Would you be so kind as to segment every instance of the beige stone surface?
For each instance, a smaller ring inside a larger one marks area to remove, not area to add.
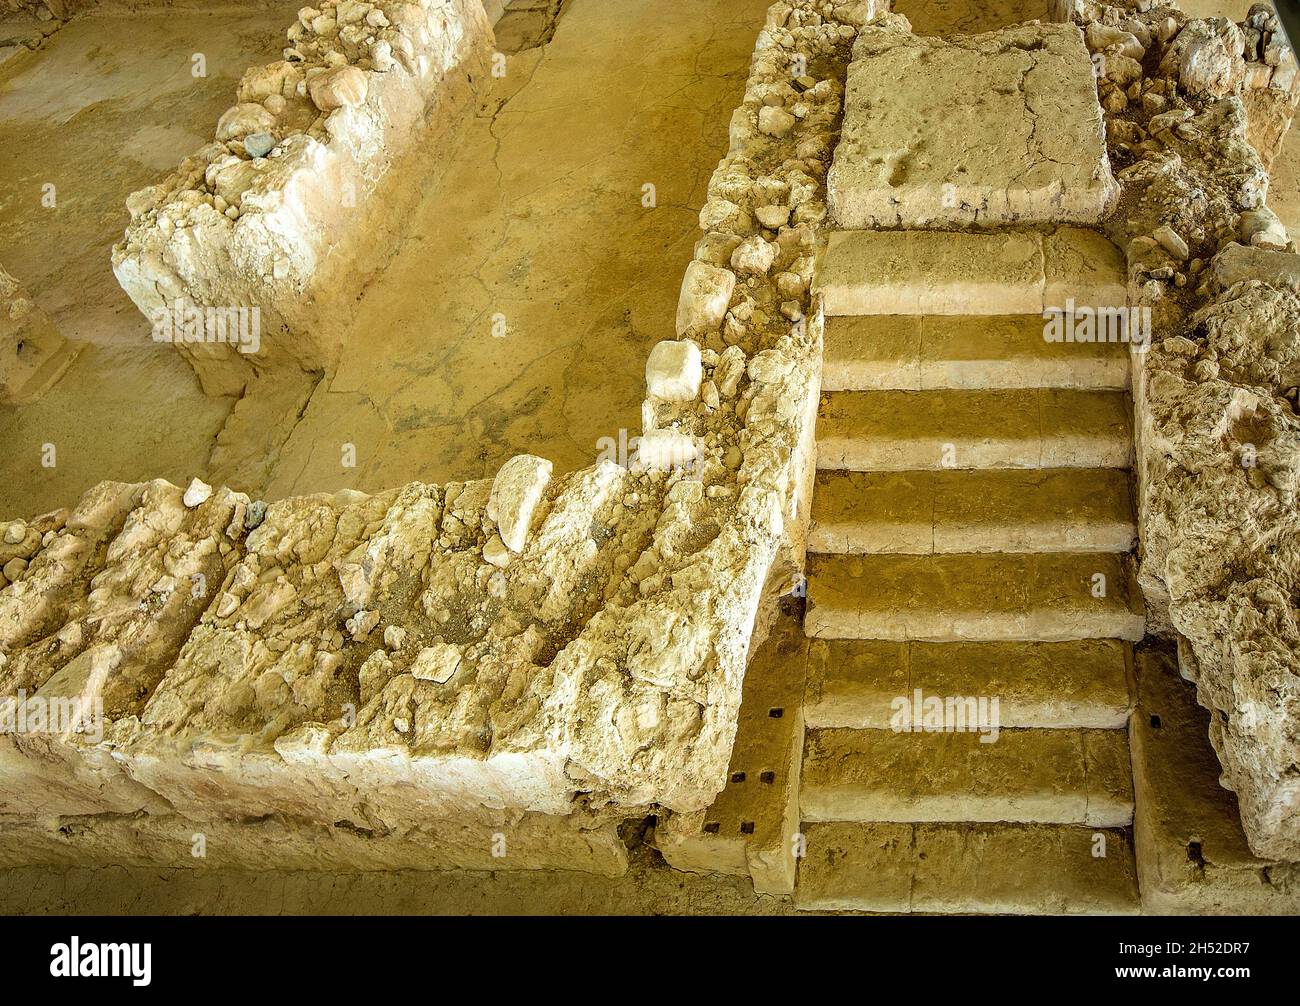
[[[998,696],[1001,727],[1008,729],[1119,729],[1126,724],[1133,705],[1130,684],[1131,653],[1128,644],[1112,638],[1051,643],[1016,642],[938,643],[861,640],[813,640],[809,651],[808,684],[803,712],[808,728],[889,729],[893,700],[919,689],[926,695]]]
[[[262,870],[270,863],[283,870],[387,871],[415,870],[573,871],[605,877],[620,877],[627,869],[627,852],[613,824],[584,829],[564,818],[503,813],[494,821],[442,819],[399,833],[378,833],[342,822],[335,826],[273,817],[251,822],[197,821],[176,815],[154,813],[138,819],[119,816],[60,817],[56,822],[25,821],[0,823],[0,869],[34,866],[154,867],[195,870]]]
[[[1071,302],[1079,307],[1104,308],[1121,308],[1129,303],[1124,255],[1104,234],[1091,229],[1076,227],[1062,227],[1043,234],[1044,282],[1043,310],[1063,309]]]
[[[822,471],[817,476],[809,538],[809,549],[822,553],[898,553],[1128,551],[1135,543],[1136,529],[1128,472],[1111,469],[1040,469],[1028,470],[912,471],[895,473]]]
[[[1050,342],[1043,336],[1046,323],[1040,314],[999,316],[932,316],[928,317],[881,315],[830,318],[827,323],[822,391],[956,389],[1050,387],[1090,389],[1124,389],[1129,381],[1128,347],[1119,343]]]
[[[804,822],[849,821],[884,823],[935,822],[1004,822],[1082,824],[1105,828],[1129,826],[1133,815],[1132,779],[1128,762],[1127,733],[1121,730],[1007,729],[994,734],[975,732],[901,732],[893,730],[811,729],[806,742],[800,789],[800,809]]]
[[[814,556],[809,560],[807,633],[815,638],[956,641],[1026,640],[1047,642],[1086,638],[1142,639],[1144,625],[1141,597],[1124,557],[1106,554],[1012,554],[913,556]],[[1103,584],[1105,597],[1093,596],[1096,584]]]
[[[808,826],[808,856],[801,863],[795,906],[809,910],[851,910],[871,912],[1079,915],[1083,914],[1126,915],[1138,913],[1138,896],[1131,843],[1125,832],[1066,826],[997,824],[974,825],[833,823]],[[1105,856],[1095,856],[1099,838],[1104,839]]]
[[[890,9],[907,18],[916,34],[946,37],[956,34],[975,34],[1007,27],[1021,22],[1039,18],[1046,19],[1042,0],[981,0],[974,2],[967,0],[894,0]]]
[[[1174,655],[1146,649],[1137,658],[1138,709],[1131,728],[1136,811],[1134,837],[1144,910],[1156,914],[1297,914],[1300,910],[1300,866],[1257,858],[1251,852],[1243,832],[1236,797],[1220,783],[1221,768],[1207,737],[1209,714],[1196,704],[1194,689],[1179,677]]]
[[[836,223],[844,229],[985,226],[1101,221],[1118,191],[1108,162],[1091,61],[1080,34],[1073,26],[1037,24],[945,40],[870,26],[859,35],[849,72],[843,133],[828,180],[829,208]]]
[[[991,234],[904,231],[894,232],[857,230],[832,233],[818,271],[817,285],[824,296],[826,315],[1037,314],[1042,311],[1043,263],[1041,241],[1036,233],[1010,232]]]
[[[37,397],[55,383],[74,359],[76,351],[58,331],[44,311],[38,307],[16,279],[0,267],[0,402],[6,405],[23,404]]]
[[[1122,393],[1048,389],[984,391],[838,392],[823,396],[817,427],[819,468],[864,471],[899,471],[942,468],[1124,468],[1132,458],[1131,421],[1126,397]]]

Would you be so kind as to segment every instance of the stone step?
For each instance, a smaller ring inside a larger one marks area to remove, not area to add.
[[[1133,450],[1130,407],[1122,392],[1049,389],[1014,390],[833,392],[822,397],[817,426],[818,468],[861,471],[901,471],[918,469],[1031,468],[1124,468],[1130,466]]]
[[[914,731],[829,729],[809,731],[805,741],[800,790],[800,812],[804,822],[849,821],[889,823],[953,822],[1079,824],[1102,828],[1129,826],[1133,818],[1133,791],[1126,730],[1001,730],[999,714],[988,692],[961,695],[905,695],[895,725]],[[914,732],[926,725],[949,732]]]
[[[1131,645],[1120,640],[1104,639],[1047,643],[1021,642],[939,643],[862,640],[813,640],[808,657],[807,688],[803,704],[805,725],[810,728],[889,729],[894,711],[894,700],[920,689],[925,695],[997,695],[1002,728],[1119,729],[1126,725],[1133,706]]]
[[[1142,639],[1144,624],[1142,599],[1126,557],[1103,553],[965,554],[944,555],[813,556],[809,557],[805,630],[813,638],[948,641],[1028,640],[1046,642],[1090,638]]]
[[[808,545],[811,552],[843,554],[885,553],[1028,552],[1126,552],[1134,545],[1136,530],[1129,474],[1121,469],[1062,469],[875,472],[820,471],[816,478]]]
[[[1059,342],[1046,339],[1047,322],[1039,315],[929,317],[880,315],[827,319],[824,340],[822,391],[1038,388],[1123,389],[1129,386],[1130,364],[1128,346],[1120,342]]]
[[[1063,227],[1043,235],[1036,231],[954,232],[931,230],[893,231],[872,230],[831,232],[816,273],[815,286],[822,294],[826,316],[889,315],[1041,315],[1046,310],[1067,308],[1118,309],[1128,305],[1123,256],[1104,236],[1085,228]]]
[[[953,914],[1127,915],[1140,911],[1131,836],[1126,832],[1068,825],[981,824],[902,824],[816,823],[805,826],[806,854],[800,865],[794,905],[801,910]]]

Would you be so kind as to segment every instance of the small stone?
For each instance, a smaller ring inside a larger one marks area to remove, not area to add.
[[[646,433],[641,438],[638,450],[638,459],[645,469],[653,471],[665,471],[673,469],[692,467],[699,454],[699,447],[692,437],[670,430],[654,430]]]
[[[3,567],[3,574],[11,582],[19,579],[27,569],[28,563],[26,559],[19,557],[13,557]]]
[[[494,534],[484,547],[483,554],[485,561],[494,566],[501,568],[508,566],[511,560],[510,552],[499,534]]]
[[[646,361],[646,372],[647,394],[666,401],[693,401],[698,397],[702,376],[702,362],[700,350],[697,344],[688,340],[660,341],[653,347]]]
[[[223,618],[228,617],[233,614],[240,604],[239,598],[228,592],[222,592],[217,600],[215,608],[215,614],[219,617]]]
[[[1170,254],[1180,261],[1186,260],[1190,253],[1189,247],[1184,239],[1168,225],[1162,225],[1153,232],[1153,237]]]
[[[400,651],[405,641],[407,634],[406,630],[400,626],[390,625],[385,628],[383,638],[385,647],[391,651]]]
[[[197,507],[210,498],[213,487],[194,477],[183,495],[183,503],[188,508]]]
[[[379,612],[371,610],[361,610],[345,621],[345,627],[354,641],[364,642],[379,622],[380,618]]]
[[[789,220],[790,211],[788,206],[774,204],[758,207],[755,211],[755,216],[764,227],[774,230],[786,225]]]
[[[550,479],[553,467],[550,461],[531,455],[520,455],[510,459],[500,469],[493,483],[487,509],[488,516],[497,523],[502,540],[511,551],[517,553],[521,551],[527,539],[533,513]]]
[[[677,335],[684,335],[693,330],[702,328],[717,329],[724,319],[735,287],[736,276],[730,271],[696,260],[687,265],[680,295],[676,318]]]
[[[364,103],[368,93],[368,83],[365,72],[358,67],[348,65],[321,73],[312,78],[308,86],[310,96],[314,104],[322,111],[330,111],[342,107],[354,107]]]
[[[772,106],[764,106],[760,111],[758,117],[758,125],[761,132],[775,138],[781,138],[789,134],[796,122],[796,118],[782,107]]]
[[[743,240],[733,253],[730,264],[737,272],[758,275],[766,275],[770,270],[777,257],[777,245],[756,236]]]
[[[16,520],[9,523],[5,529],[4,540],[5,544],[19,544],[25,539],[27,531],[27,524],[22,520]]]
[[[275,137],[270,132],[257,132],[244,138],[244,148],[246,153],[253,158],[265,157],[274,147],[276,143]]]
[[[244,518],[244,523],[245,529],[250,531],[255,529],[263,522],[267,509],[267,502],[260,500],[255,500],[249,504],[246,510]]]
[[[411,667],[411,675],[419,680],[430,681],[440,684],[446,683],[454,676],[462,661],[460,650],[452,644],[439,643],[420,650]]]

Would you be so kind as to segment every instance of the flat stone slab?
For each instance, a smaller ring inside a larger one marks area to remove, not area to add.
[[[806,826],[807,855],[801,862],[794,906],[800,910],[829,911],[1063,915],[1086,914],[1137,915],[1139,906],[1132,848],[1126,831],[1064,825],[1018,824],[962,824],[838,823],[813,823]]]
[[[817,270],[816,287],[824,296],[826,316],[913,315],[1037,315],[1070,307],[1123,308],[1127,302],[1123,256],[1104,236],[1083,227],[1065,226],[1049,232],[1008,230],[995,232],[846,230],[831,233]]]
[[[1017,642],[937,643],[860,640],[812,640],[808,660],[808,684],[804,705],[804,721],[809,729],[838,727],[862,730],[888,730],[893,722],[895,697],[911,695],[918,687],[925,695],[998,695],[1002,729],[1119,729],[1126,725],[1133,707],[1129,683],[1132,658],[1128,642],[1104,639],[1049,643]]]
[[[1107,157],[1093,68],[1080,31],[1072,25],[1030,24],[985,34],[942,39],[871,26],[862,29],[848,74],[843,131],[827,181],[832,217],[841,228],[912,228],[1057,222],[1094,223],[1102,220],[1118,190]]]

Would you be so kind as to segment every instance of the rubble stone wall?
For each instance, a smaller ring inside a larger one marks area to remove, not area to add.
[[[775,3],[757,43],[744,100],[731,119],[730,149],[713,176],[676,318],[680,338],[654,346],[647,361],[643,435],[632,456],[557,477],[543,458],[516,456],[492,480],[261,501],[199,483],[100,484],[73,509],[5,525],[0,548],[0,696],[43,700],[103,710],[99,726],[0,732],[0,860],[160,859],[194,823],[221,835],[224,862],[268,866],[279,827],[330,838],[285,842],[284,855],[381,864],[387,855],[355,836],[393,840],[392,862],[408,865],[424,834],[458,828],[451,865],[483,864],[482,848],[500,832],[526,851],[489,867],[567,866],[604,872],[621,868],[611,837],[619,822],[652,811],[703,811],[724,786],[748,656],[801,565],[814,464],[812,436],[820,383],[822,309],[809,289],[826,211],[824,182],[842,113],[844,69],[858,28],[874,4]],[[270,822],[243,841],[234,822]]]
[[[410,151],[421,148],[420,171],[434,170],[427,151],[437,149],[491,70],[493,36],[481,0],[323,0],[318,7],[303,7],[289,32],[283,60],[247,71],[238,86],[236,103],[218,121],[215,138],[160,183],[133,194],[127,202],[132,222],[113,252],[113,268],[122,287],[154,324],[156,338],[171,341],[190,359],[209,393],[238,394],[254,374],[294,366],[311,372],[325,369],[335,360],[352,301],[396,239],[405,204],[418,184],[392,177]],[[245,316],[237,338],[229,332],[233,312],[257,310],[255,338]]]
[[[1240,26],[1224,18],[1192,20],[1168,5],[1074,3],[1072,12],[1098,57],[1111,156],[1124,192],[1111,226],[1112,238],[1127,253],[1132,301],[1152,310],[1154,338],[1150,351],[1133,358],[1142,582],[1151,631],[1180,638],[1181,671],[1196,684],[1198,701],[1211,711],[1210,738],[1222,764],[1224,783],[1237,793],[1246,835],[1255,855],[1273,860],[1300,860],[1300,639],[1295,608],[1300,582],[1300,522],[1294,506],[1300,470],[1300,256],[1267,202],[1266,162],[1274,156],[1294,106],[1294,56],[1281,45],[1271,8],[1257,4]],[[1267,107],[1275,117],[1266,130],[1260,126],[1259,109]]]

